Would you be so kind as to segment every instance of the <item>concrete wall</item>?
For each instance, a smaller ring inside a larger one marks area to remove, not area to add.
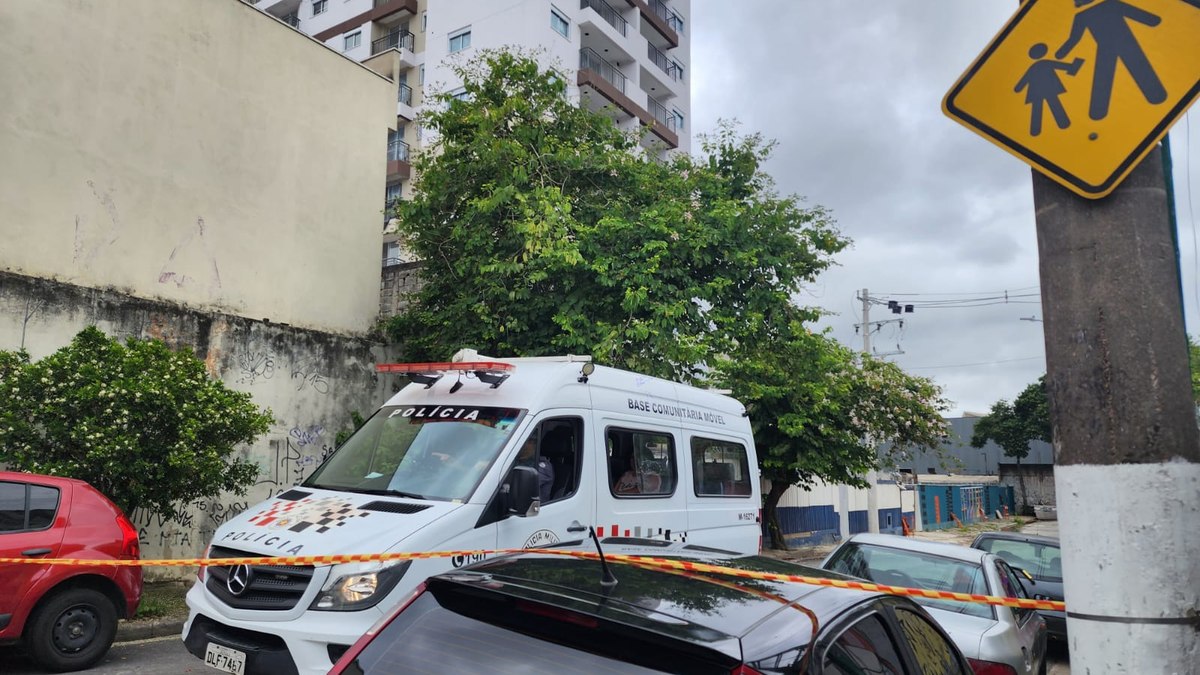
[[[376,318],[379,281],[380,196],[384,193],[386,131],[395,125],[396,85],[240,1],[165,2],[161,0],[21,0],[0,3],[0,159],[0,269],[87,286],[120,289],[132,296],[208,308],[243,317],[343,333],[365,332]]]
[[[408,306],[412,297],[421,289],[420,271],[423,265],[419,261],[388,266],[383,268],[380,292],[380,318],[387,318],[395,315]]]
[[[1056,505],[1056,498],[1054,474],[1054,466],[1049,464],[1028,464],[1022,463],[1019,468],[1015,464],[1000,464],[999,469],[1000,483],[1014,488],[1016,503],[1019,509],[1022,504],[1026,504],[1030,507],[1037,505]],[[1032,511],[1027,511],[1024,515],[1032,515]],[[1023,500],[1022,485],[1025,491]]]
[[[836,541],[840,537],[839,524],[841,509],[841,486],[818,482],[809,489],[790,487],[781,498],[778,507],[780,524],[789,545],[805,545]],[[907,518],[910,527],[914,527],[915,494],[912,489],[901,489],[890,479],[880,479],[875,487],[876,491],[880,532],[902,534],[901,517]],[[868,531],[868,489],[848,488],[846,506],[849,522],[849,534]],[[764,481],[763,494],[769,490],[769,482]],[[764,525],[764,536],[768,536]]]
[[[338,430],[349,427],[352,410],[367,417],[389,394],[374,373],[375,349],[367,340],[261,322],[225,314],[198,312],[175,304],[132,298],[123,294],[0,272],[0,349],[9,350],[25,346],[36,360],[66,345],[79,330],[92,323],[113,337],[159,338],[175,348],[189,347],[206,362],[209,372],[233,389],[250,393],[257,405],[272,409],[275,421],[269,433],[240,453],[260,466],[259,482],[245,496],[227,495],[193,504],[181,523],[165,524],[151,512],[130,514],[140,531],[143,558],[181,558],[201,555],[216,526],[255,503],[281,492],[308,476],[319,462],[332,451]],[[147,568],[151,579],[191,574],[191,570]]]

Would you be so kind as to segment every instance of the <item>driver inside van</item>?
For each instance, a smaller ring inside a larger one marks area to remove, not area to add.
[[[535,467],[538,471],[539,481],[539,493],[540,499],[543,504],[549,500],[554,482],[555,475],[553,466],[543,457],[537,455],[537,433],[527,439],[519,452],[517,460],[518,465]]]

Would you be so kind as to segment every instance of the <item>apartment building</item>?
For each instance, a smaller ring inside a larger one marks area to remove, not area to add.
[[[453,92],[460,84],[450,67],[455,59],[468,59],[480,49],[518,47],[535,51],[543,65],[562,71],[568,77],[570,98],[612,117],[623,130],[644,130],[642,145],[649,154],[690,151],[690,45],[687,22],[691,0],[255,0],[254,6],[343,54],[395,79],[397,126],[386,140],[387,186],[380,200],[381,215],[389,203],[409,196],[412,176],[410,153],[422,145],[422,132],[416,121],[426,93]],[[383,215],[383,266],[407,262]],[[382,156],[385,139],[380,140]]]

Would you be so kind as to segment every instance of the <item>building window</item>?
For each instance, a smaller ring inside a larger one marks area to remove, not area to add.
[[[471,46],[471,33],[470,29],[466,29],[450,36],[449,41],[449,53],[455,53],[461,51]]]
[[[425,65],[421,64],[419,67],[419,85],[423,86],[425,82]]]
[[[563,14],[556,9],[552,7],[551,10],[550,24],[553,30],[566,38],[570,39],[570,24]]]
[[[684,130],[684,116],[681,112],[676,109],[673,109],[673,116],[675,120],[675,128],[677,132]]]
[[[468,101],[472,98],[465,88],[459,88],[449,93],[451,97],[457,100],[464,101]]]
[[[344,36],[344,46],[343,51],[349,51],[360,46],[361,42],[361,31],[357,31],[357,32]]]
[[[421,23],[421,32],[426,32],[428,22],[427,11],[422,12]]]
[[[400,199],[403,187],[403,182],[399,182],[387,185],[385,195],[385,200],[389,208],[393,206],[395,201]]]
[[[312,5],[312,14],[314,17],[323,13],[327,10],[327,0],[313,0]]]

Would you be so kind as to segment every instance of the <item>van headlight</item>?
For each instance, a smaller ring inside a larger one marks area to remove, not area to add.
[[[315,600],[309,609],[325,611],[356,611],[374,606],[387,596],[402,578],[411,564],[411,560],[404,560],[391,564],[382,566],[378,563],[362,564],[347,566],[342,574],[330,577]]]

